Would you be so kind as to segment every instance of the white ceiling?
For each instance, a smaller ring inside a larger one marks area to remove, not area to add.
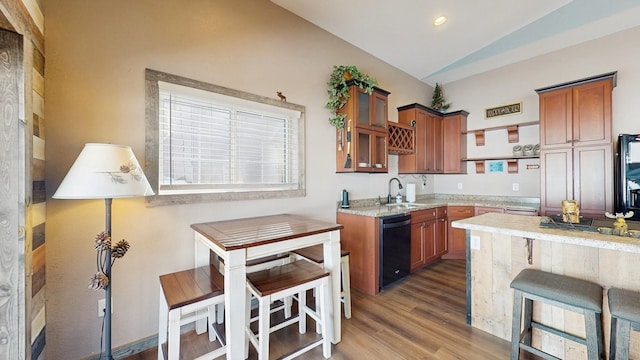
[[[270,0],[280,6],[384,61],[429,84],[446,83],[586,41],[640,25],[640,0],[452,0]],[[448,16],[448,21],[438,28],[432,25],[433,20],[440,15]],[[638,43],[627,46],[640,46],[640,38]]]

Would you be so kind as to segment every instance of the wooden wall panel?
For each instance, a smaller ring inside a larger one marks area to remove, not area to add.
[[[25,317],[23,303],[24,285],[23,268],[21,264],[24,250],[20,248],[24,231],[20,231],[21,219],[20,212],[16,210],[16,204],[22,202],[19,198],[22,177],[19,173],[20,165],[20,113],[19,88],[22,45],[20,36],[8,31],[0,30],[0,68],[0,106],[3,110],[0,114],[0,174],[3,174],[0,183],[0,212],[3,218],[0,224],[0,285],[3,289],[2,301],[0,303],[0,359],[21,359],[24,351],[21,347],[24,341],[23,324],[18,320]]]

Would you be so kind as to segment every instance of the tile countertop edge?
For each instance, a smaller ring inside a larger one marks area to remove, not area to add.
[[[490,213],[452,222],[452,226],[456,228],[481,231],[556,242],[619,251],[640,253],[640,239],[610,235],[604,235],[597,233],[557,229],[543,228],[539,227],[540,220],[540,216],[526,216],[509,214],[491,213]]]
[[[414,203],[419,207],[405,208],[400,207],[383,205],[379,206],[359,206],[348,208],[337,207],[337,211],[357,215],[377,217],[401,214],[408,214],[413,211],[428,209],[445,206],[465,206],[494,207],[512,210],[539,211],[539,204],[526,202],[485,200],[475,199],[420,199]]]

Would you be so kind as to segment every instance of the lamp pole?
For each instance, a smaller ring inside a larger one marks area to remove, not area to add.
[[[108,246],[106,251],[105,268],[104,270],[105,274],[109,280],[108,284],[105,288],[105,317],[104,321],[105,325],[105,358],[108,360],[112,360],[111,349],[111,292],[112,286],[111,263],[111,256],[112,251],[111,246]],[[112,198],[105,198],[105,231],[111,240],[111,212]]]

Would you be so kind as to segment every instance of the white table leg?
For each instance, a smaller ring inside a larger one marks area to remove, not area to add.
[[[195,268],[205,266],[209,264],[209,257],[210,249],[207,247],[198,239],[199,236],[196,232],[195,237]],[[207,319],[203,318],[197,319],[195,325],[197,334],[201,334],[209,330],[208,327]]]
[[[325,269],[331,273],[330,288],[332,295],[332,306],[329,310],[329,318],[330,324],[329,328],[331,335],[332,343],[336,344],[341,341],[341,292],[340,257],[340,230],[336,230],[329,233],[330,240],[324,243],[323,249],[324,263]]]
[[[225,260],[225,319],[227,359],[244,359],[246,308],[246,256],[244,248],[228,252],[228,259]]]

